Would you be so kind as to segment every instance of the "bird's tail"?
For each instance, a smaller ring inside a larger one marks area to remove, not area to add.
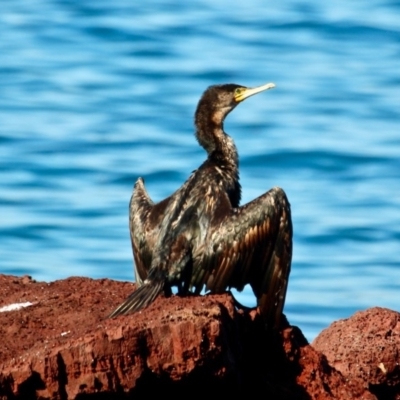
[[[150,270],[149,274],[141,286],[137,289],[120,305],[107,317],[112,318],[119,315],[126,315],[140,310],[150,305],[161,292],[163,290],[165,282],[165,278],[161,272],[155,268],[152,269],[154,270]]]

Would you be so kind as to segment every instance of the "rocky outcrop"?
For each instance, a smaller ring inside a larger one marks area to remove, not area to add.
[[[36,282],[27,277],[0,276],[0,334],[3,342],[0,348],[0,399],[109,399],[146,398],[152,394],[172,394],[175,399],[193,393],[203,395],[218,394],[231,395],[261,393],[265,398],[282,399],[371,399],[381,398],[377,392],[372,393],[368,376],[356,375],[348,377],[349,371],[331,362],[330,353],[324,348],[319,351],[309,345],[299,329],[284,321],[280,333],[267,333],[256,311],[246,312],[236,310],[230,294],[206,296],[158,298],[154,303],[142,312],[109,320],[105,318],[133,289],[135,285],[103,279],[71,278],[50,283]],[[389,365],[385,358],[382,365],[389,371]],[[16,304],[25,305],[18,310]]]
[[[331,326],[320,333],[313,343],[313,347],[325,355],[330,365],[347,377],[349,381],[356,380],[364,382],[365,386],[380,399],[391,400],[400,400],[400,313],[390,310],[376,307],[354,314],[351,318],[334,322]]]

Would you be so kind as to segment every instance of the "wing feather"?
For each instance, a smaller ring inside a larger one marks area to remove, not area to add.
[[[279,323],[280,316],[283,308],[291,263],[292,249],[292,228],[290,206],[286,196],[281,188],[273,188],[262,196],[241,207],[234,209],[220,221],[211,227],[209,236],[207,240],[208,245],[202,255],[195,257],[194,274],[191,282],[197,291],[205,284],[208,291],[219,293],[229,287],[241,290],[246,284],[250,284],[257,298],[261,312],[269,322],[275,326]]]
[[[135,264],[134,268],[137,285],[141,287],[149,272],[153,256],[153,252],[157,239],[162,217],[167,206],[170,198],[168,198],[159,203],[154,204],[147,192],[145,188],[143,179],[139,178],[135,184],[134,189],[129,206],[129,227],[133,253]]]

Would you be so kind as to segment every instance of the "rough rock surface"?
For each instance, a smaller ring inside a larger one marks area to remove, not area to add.
[[[400,400],[400,313],[390,310],[376,307],[364,311],[358,312],[348,319],[336,321],[331,326],[320,333],[313,343],[314,347],[325,355],[330,364],[350,380],[359,380],[365,383],[366,387],[380,399],[389,400],[393,399]]]
[[[103,279],[71,278],[50,283],[36,282],[27,277],[0,276],[0,319],[0,399],[111,399],[148,398],[152,394],[172,394],[175,399],[193,393],[210,396],[211,390],[213,394],[235,395],[262,394],[264,398],[281,399],[377,399],[358,378],[349,380],[329,363],[326,357],[309,345],[299,329],[284,322],[280,333],[267,334],[257,313],[237,311],[230,294],[206,296],[159,298],[149,307],[138,313],[109,320],[104,318],[133,290],[135,285]],[[29,302],[33,305],[18,310],[6,311],[1,307]]]

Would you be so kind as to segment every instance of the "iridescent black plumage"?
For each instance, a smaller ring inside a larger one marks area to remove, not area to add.
[[[196,137],[208,154],[208,158],[174,194],[159,203],[154,204],[145,190],[143,181],[140,177],[135,185],[129,208],[130,230],[135,263],[135,270],[138,287],[109,317],[126,314],[140,310],[150,304],[160,292],[170,293],[172,286],[178,286],[178,292],[184,294],[190,291],[200,293],[203,288],[214,293],[220,293],[231,287],[241,291],[246,284],[250,284],[257,298],[259,308],[269,326],[277,326],[283,309],[290,270],[292,249],[292,228],[289,202],[281,188],[274,188],[246,205],[239,207],[241,195],[238,167],[238,155],[233,139],[223,131],[223,122],[227,114],[240,102],[258,92],[274,87],[272,83],[252,89],[233,84],[210,86],[200,99],[195,115]]]

